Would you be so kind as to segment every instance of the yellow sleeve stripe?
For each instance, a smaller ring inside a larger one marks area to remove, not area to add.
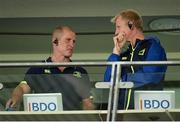
[[[25,81],[21,81],[20,84],[27,84],[27,82]]]

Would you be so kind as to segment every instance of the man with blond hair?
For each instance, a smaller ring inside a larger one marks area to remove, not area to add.
[[[116,28],[115,31],[115,36],[113,37],[114,45],[113,51],[111,55],[109,56],[108,61],[166,61],[166,54],[164,48],[161,46],[160,41],[157,37],[149,36],[150,37],[145,37],[143,31],[143,21],[139,13],[134,10],[125,10],[117,14],[113,19],[112,17],[112,22],[114,23]],[[129,66],[123,66],[121,70],[121,76],[122,82],[130,81],[134,83],[134,86],[132,90],[130,89],[120,89],[119,100],[119,104],[118,108],[121,109],[133,109],[134,107],[134,90],[162,90],[163,88],[163,82],[165,74],[167,67],[165,66],[150,66],[136,65],[133,65]],[[109,82],[111,77],[111,68],[112,67],[108,66],[105,73],[104,78],[104,82]],[[123,50],[124,46],[128,41],[129,45],[126,50]]]
[[[85,69],[81,67],[77,66],[72,67],[68,66],[69,67],[31,67],[27,72],[24,79],[14,90],[11,97],[8,101],[6,105],[6,108],[11,108],[16,107],[17,103],[21,101],[23,94],[32,92],[35,93],[62,93],[63,105],[63,109],[66,110],[77,110],[82,109],[86,110],[93,109],[93,105],[90,98],[90,90],[91,90],[89,78],[87,73]],[[58,26],[54,31],[52,35],[52,41],[51,39],[52,49],[52,54],[49,58],[44,61],[46,62],[71,62],[71,56],[72,56],[76,41],[76,35],[74,31],[69,27],[65,26]]]

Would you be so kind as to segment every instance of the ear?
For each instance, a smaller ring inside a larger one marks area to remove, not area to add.
[[[53,42],[57,47],[58,45],[58,39],[56,38]]]
[[[133,30],[133,22],[132,21],[128,21],[128,26],[130,30]]]

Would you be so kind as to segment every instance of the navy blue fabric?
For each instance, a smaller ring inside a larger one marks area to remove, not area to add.
[[[81,67],[66,67],[62,73],[58,68],[59,67],[31,67],[27,72],[25,76],[25,79],[30,87],[32,92],[37,93],[62,93],[63,103],[63,109],[66,110],[75,110],[82,109],[81,105],[82,99],[89,98],[90,94],[90,81],[88,76],[86,70]],[[50,57],[45,61],[48,62],[52,62]]]

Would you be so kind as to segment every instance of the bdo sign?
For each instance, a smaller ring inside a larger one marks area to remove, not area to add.
[[[147,110],[148,109],[171,109],[175,107],[175,92],[173,91],[135,91],[134,98],[135,105],[135,109]]]
[[[25,94],[23,97],[24,103],[24,107],[25,111],[35,111],[33,112],[43,111],[47,112],[48,111],[59,111],[63,110],[62,99],[62,95],[59,93],[49,93],[45,94]]]

